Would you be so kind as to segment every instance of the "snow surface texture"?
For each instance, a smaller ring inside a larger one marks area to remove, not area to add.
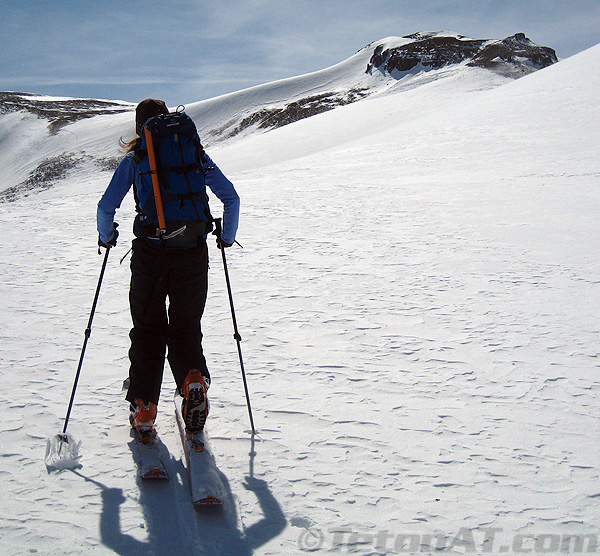
[[[170,396],[173,386],[167,371],[157,427],[170,454],[168,483],[144,485],[137,482],[121,385],[128,368],[128,267],[117,263],[126,250],[134,203],[130,197],[119,213],[121,243],[111,254],[68,431],[81,442],[81,469],[48,473],[43,461],[47,439],[61,430],[101,261],[95,246],[95,206],[111,174],[80,165],[48,190],[0,204],[3,237],[1,299],[2,383],[0,553],[65,555],[302,554],[304,549],[364,554],[429,553],[448,545],[448,554],[481,552],[484,539],[490,552],[557,552],[562,543],[582,541],[588,549],[600,527],[598,360],[600,281],[600,105],[600,45],[526,77],[489,88],[484,70],[475,70],[462,90],[460,76],[360,101],[270,132],[215,146],[209,153],[233,180],[242,198],[241,248],[227,251],[258,437],[252,442],[218,253],[212,249],[211,290],[203,326],[207,356],[212,371],[210,432],[217,462],[231,494],[223,511],[195,513],[192,508]],[[40,160],[60,155],[69,131],[87,149],[105,153],[125,127],[125,115],[106,115],[75,123],[42,142],[42,123],[28,116],[23,123]],[[18,182],[24,174],[2,166],[2,174]]]

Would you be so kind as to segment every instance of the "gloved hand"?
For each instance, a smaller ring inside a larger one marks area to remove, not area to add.
[[[230,247],[234,244],[232,243],[228,243],[224,242],[220,236],[217,236],[216,242],[219,249],[222,249]]]
[[[112,247],[115,247],[117,243],[117,239],[119,234],[117,229],[119,225],[118,223],[113,223],[113,235],[109,241],[105,242],[103,242],[100,238],[99,236],[98,241],[98,246],[101,247],[108,249]]]
[[[215,228],[211,233],[216,236],[216,242],[217,246],[220,250],[229,247],[233,246],[233,243],[227,243],[223,241],[221,237],[222,229],[222,222],[221,218],[215,218],[214,221]]]

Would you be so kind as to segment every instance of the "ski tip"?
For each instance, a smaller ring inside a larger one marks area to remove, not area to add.
[[[194,506],[198,508],[199,507],[214,506],[219,506],[223,505],[223,501],[220,499],[212,495],[209,495],[204,498],[194,501]]]
[[[159,467],[155,467],[141,474],[141,479],[153,479],[166,480],[169,478],[167,472],[163,469]]]

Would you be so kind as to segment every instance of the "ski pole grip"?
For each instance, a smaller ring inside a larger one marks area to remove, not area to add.
[[[215,229],[213,233],[219,238],[221,237],[222,227],[222,220],[221,218],[217,218],[213,220],[215,224]]]

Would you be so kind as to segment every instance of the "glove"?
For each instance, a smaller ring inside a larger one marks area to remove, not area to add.
[[[117,239],[119,234],[117,229],[119,225],[118,223],[113,223],[113,235],[109,241],[105,242],[103,242],[100,238],[99,236],[98,241],[98,245],[99,247],[103,247],[107,249],[110,249],[111,247],[115,247],[117,243]]]
[[[223,241],[221,237],[222,227],[221,222],[221,218],[216,218],[218,219],[214,219],[215,228],[211,233],[216,236],[216,241],[217,247],[221,250],[228,247],[232,247],[233,243],[227,243]]]
[[[234,244],[232,243],[228,243],[224,242],[220,236],[217,236],[216,243],[218,248],[221,249],[227,248],[232,246]]]

